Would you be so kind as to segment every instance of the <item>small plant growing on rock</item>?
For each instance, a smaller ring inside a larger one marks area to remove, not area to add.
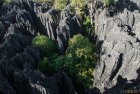
[[[84,12],[83,9],[84,11],[85,5],[86,5],[85,0],[71,0],[70,4],[73,9],[75,9],[75,11],[78,15],[83,16]]]
[[[85,34],[87,34],[89,32],[93,32],[94,30],[93,31],[94,27],[94,24],[91,23],[91,18],[89,16],[85,16],[83,19],[83,26],[82,26]]]
[[[115,0],[104,0],[104,6],[109,6],[110,4],[114,4],[115,2]]]
[[[55,0],[54,5],[54,6],[57,10],[61,11],[65,8],[67,4],[66,0]]]

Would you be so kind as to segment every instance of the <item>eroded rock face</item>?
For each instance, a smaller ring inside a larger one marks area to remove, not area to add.
[[[96,10],[95,24],[96,24],[95,32],[97,36],[97,39],[101,45],[100,55],[99,64],[96,68],[94,72],[94,86],[98,88],[102,93],[109,94],[119,94],[124,91],[122,90],[133,88],[140,88],[139,78],[140,58],[140,34],[139,36],[140,28],[140,12],[138,6],[137,6],[140,2],[139,0],[133,0],[136,2],[135,3],[128,0],[119,0],[116,7],[117,9],[117,13],[112,16],[108,15],[109,13],[108,9],[102,9]],[[125,2],[125,6],[124,3],[120,4],[122,3],[119,2]],[[122,8],[121,9],[121,10],[118,9]]]
[[[31,41],[32,41],[33,37],[37,35],[37,34],[41,34],[45,35],[58,42],[58,43],[59,47],[63,52],[65,48],[70,37],[78,32],[82,32],[80,30],[80,21],[77,16],[73,15],[74,16],[66,16],[67,14],[67,10],[61,13],[61,18],[55,9],[51,9],[47,4],[37,3],[35,3],[29,0],[13,0],[14,2],[10,4],[4,4],[3,7],[1,1],[0,4],[1,9],[0,16],[0,94],[74,94],[76,93],[74,89],[70,78],[64,73],[58,73],[53,76],[49,77],[47,77],[37,69],[37,64],[40,59],[41,59],[41,52],[39,48],[32,45]],[[64,46],[60,46],[59,44],[61,44]],[[65,37],[65,39],[62,38]]]

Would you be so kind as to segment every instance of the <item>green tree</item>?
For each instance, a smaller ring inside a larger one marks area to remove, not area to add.
[[[91,85],[93,80],[92,74],[93,70],[93,67],[96,62],[96,56],[95,56],[92,44],[89,42],[88,38],[86,38],[80,34],[76,35],[72,38],[69,41],[69,46],[67,52],[66,50],[66,54],[64,66],[65,66],[67,70],[69,75],[72,77],[76,77],[76,81],[78,84],[82,84],[85,87],[87,87]]]
[[[43,35],[39,35],[35,37],[32,39],[32,44],[38,46],[39,47],[43,50],[43,54],[47,56],[55,52],[56,52],[57,47],[55,41],[54,41],[47,37]]]
[[[93,82],[93,78],[92,73],[94,69],[95,68],[93,68],[96,63],[96,57],[94,53],[94,48],[92,43],[85,37],[80,34],[78,34],[72,37],[69,41],[68,47],[66,53],[63,55],[59,55],[55,52],[53,50],[54,45],[51,44],[54,42],[45,36],[37,36],[32,40],[33,44],[41,48],[45,51],[45,50],[49,52],[49,53],[46,54],[54,53],[50,55],[52,56],[46,55],[44,56],[43,60],[39,61],[38,66],[39,69],[43,72],[48,74],[52,74],[62,70],[63,71],[65,71],[74,81],[75,82],[81,86],[85,87],[89,87]]]
[[[60,62],[56,62],[54,61],[59,59],[59,56],[55,53],[53,54],[50,55],[52,56],[47,56],[43,58],[43,59],[39,61],[38,65],[38,69],[42,71],[44,73],[48,75],[51,75],[59,71],[62,67],[60,64],[62,64]]]
[[[55,41],[54,41],[47,37],[43,35],[39,35],[35,37],[32,39],[32,44],[37,46],[42,49],[43,55],[43,59],[38,62],[38,69],[45,73],[51,74],[52,73],[53,73],[55,68],[52,62],[54,58],[56,58],[57,55],[55,56],[57,49],[57,47]]]
[[[48,67],[48,65],[49,61],[47,57],[44,57],[42,61],[41,59],[38,64],[38,69],[45,73],[47,71]]]
[[[85,0],[71,0],[70,4],[72,8],[74,8],[76,13],[81,16],[83,16],[84,12],[83,10],[84,10],[86,4]]]
[[[67,1],[65,0],[55,0],[54,5],[55,8],[61,11],[66,7],[67,3]]]

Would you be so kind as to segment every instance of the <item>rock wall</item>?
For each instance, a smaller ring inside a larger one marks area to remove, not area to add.
[[[81,30],[80,21],[77,15],[71,15],[66,12],[69,10],[66,10],[61,13],[61,17],[59,16],[60,14],[54,9],[50,7],[46,4],[40,3],[35,3],[30,0],[13,0],[13,2],[9,4],[4,4],[0,2],[1,9],[0,10],[0,94],[74,94],[76,93],[74,89],[70,78],[64,73],[58,73],[50,77],[47,77],[37,69],[37,65],[38,61],[41,57],[40,49],[37,47],[33,46],[31,42],[33,37],[37,35],[38,34],[42,34],[47,36],[56,41],[57,41],[60,51],[64,51],[66,48],[67,42],[70,37],[75,34],[82,31]]]
[[[95,32],[98,42],[101,46],[101,49],[99,49],[100,53],[99,63],[96,68],[94,72],[94,86],[99,89],[101,93],[108,94],[119,94],[123,92],[128,89],[139,89],[140,87],[139,77],[140,73],[140,22],[140,10],[138,4],[139,6],[140,1],[138,0],[130,0],[132,1],[126,0],[118,0],[120,1],[116,2],[117,6],[111,6],[108,8],[100,8],[96,10],[95,23]]]

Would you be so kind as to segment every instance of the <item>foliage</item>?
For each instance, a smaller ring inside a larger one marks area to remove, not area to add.
[[[59,56],[58,55],[54,53],[55,54],[51,54],[51,56],[44,57],[42,61],[41,59],[38,64],[38,69],[42,71],[42,72],[48,74],[46,75],[50,75],[55,73],[59,71],[61,66],[60,64],[62,64],[58,62],[54,62],[59,59]]]
[[[54,52],[56,52],[56,45],[54,41],[47,37],[43,35],[39,35],[35,37],[34,37],[32,41],[32,44],[37,46],[41,48],[43,51],[44,55],[49,55]]]
[[[86,33],[88,32],[86,31],[91,32],[92,32],[94,28],[94,24],[91,23],[91,20],[89,16],[85,16],[83,19],[83,24],[82,26],[85,34]]]
[[[46,72],[48,68],[47,69],[48,63],[49,62],[47,57],[44,57],[43,60],[39,61],[38,65],[38,69],[42,71],[42,72]]]
[[[9,0],[2,0],[6,3],[11,3],[13,1]]]
[[[52,74],[57,72],[60,71],[64,71],[73,79],[76,84],[82,85],[84,87],[90,87],[88,86],[92,85],[93,78],[92,74],[94,65],[96,61],[96,58],[94,54],[94,50],[92,45],[94,45],[89,42],[88,38],[86,38],[80,34],[76,34],[78,35],[72,36],[74,37],[69,40],[68,48],[65,54],[63,55],[59,55],[55,52],[52,52],[54,53],[50,55],[46,55],[38,64],[38,68],[43,72],[48,74]],[[55,47],[51,44],[52,42],[52,40],[51,40],[45,36],[38,36],[33,39],[33,44],[36,45],[41,48],[50,52],[49,50],[54,51],[51,49],[55,49],[52,47]],[[46,53],[49,54],[51,53]]]
[[[89,16],[86,16],[84,19],[83,25],[84,24],[86,26],[91,26],[91,21]]]
[[[75,11],[78,15],[83,16],[84,12],[85,4],[86,6],[85,0],[71,0],[70,4],[73,9],[75,9]]]
[[[76,35],[72,38],[69,40],[69,45],[68,49],[66,53],[65,62],[64,66],[66,67],[68,74],[72,77],[76,77],[76,82],[77,82],[85,87],[87,87],[92,84],[93,76],[92,78],[93,67],[96,61],[96,57],[95,57],[92,45],[87,38],[83,37],[81,34],[77,34],[79,35]]]
[[[109,6],[110,4],[114,4],[115,0],[104,0],[104,6]]]
[[[66,7],[67,3],[66,0],[55,0],[54,5],[55,8],[61,11],[62,10]]]
[[[85,6],[85,0],[71,0],[70,4],[71,4],[72,7],[77,7],[83,9]]]

